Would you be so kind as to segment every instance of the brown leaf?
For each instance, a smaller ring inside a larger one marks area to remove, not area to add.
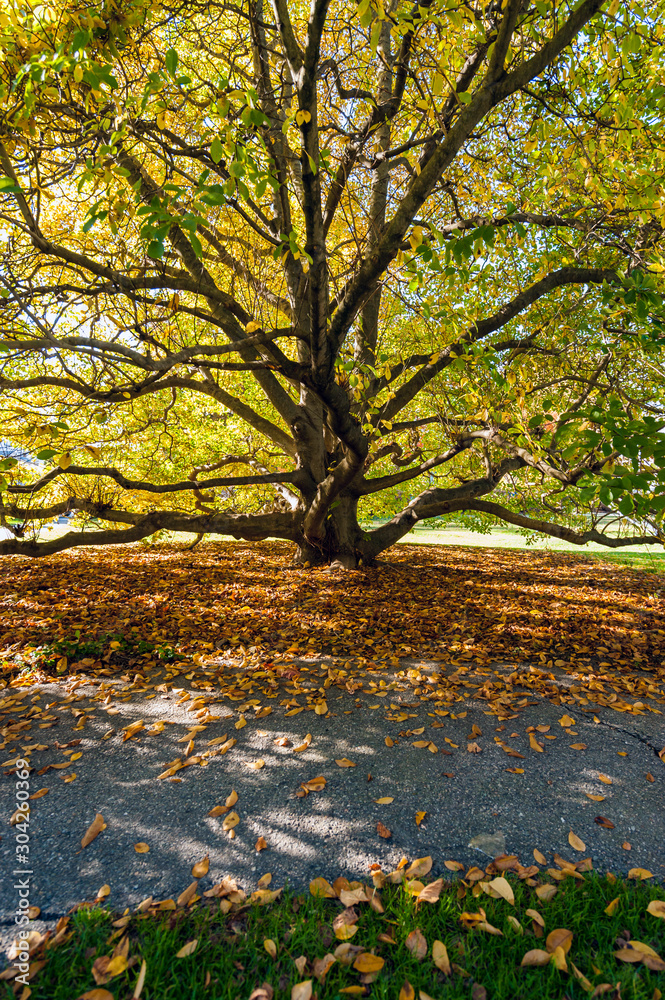
[[[433,862],[431,856],[427,856],[416,860],[409,865],[405,872],[407,878],[419,877],[428,874],[432,867]]]
[[[472,988],[472,992],[471,994],[472,1000],[487,1000],[487,992],[486,987],[478,983],[474,983]]]
[[[560,928],[554,930],[549,933],[546,939],[546,948],[548,952],[553,953],[557,948],[561,948],[566,954],[569,950],[573,939],[573,934],[569,929]]]
[[[93,821],[88,828],[81,841],[81,847],[84,848],[88,846],[107,826],[102,815],[98,813]]]
[[[384,959],[369,952],[365,952],[358,956],[358,958],[354,961],[353,966],[356,970],[362,973],[375,973],[380,971],[384,965]]]
[[[418,895],[418,902],[421,903],[423,902],[434,903],[438,901],[445,882],[441,878],[426,886]]]
[[[548,863],[544,855],[537,849],[533,849],[533,855],[534,859],[539,863],[537,864],[544,865]]]
[[[291,1000],[311,1000],[312,994],[312,979],[293,985],[291,992]]]
[[[143,842],[139,842],[134,845],[134,849],[136,853],[148,853],[150,849],[149,845]]]
[[[354,767],[357,765],[351,761],[347,758],[342,758],[340,759],[336,759],[336,764],[341,768],[345,768]]]
[[[268,845],[265,839],[261,835],[257,840],[255,846],[255,850],[258,852],[267,849]]]
[[[405,980],[399,994],[398,1000],[415,1000],[415,992],[413,987],[409,981]]]
[[[390,830],[383,823],[379,821],[376,826],[377,832],[379,836],[385,839],[390,838],[392,834]]]
[[[335,956],[329,953],[322,958],[315,959],[312,964],[312,969],[313,975],[317,978],[319,982],[323,983],[326,975],[336,960]]]
[[[227,831],[233,829],[240,821],[240,817],[234,810],[226,815],[223,821],[222,826],[222,830]]]
[[[615,825],[611,821],[605,817],[599,815],[595,817],[594,822],[599,825],[606,829],[614,829]]]
[[[193,865],[191,873],[194,878],[199,879],[203,877],[208,873],[209,867],[209,855],[207,855],[202,859]]]
[[[321,876],[311,881],[309,887],[311,895],[320,898],[336,898],[336,894],[333,888],[327,880]]]
[[[550,952],[539,949],[534,949],[529,951],[524,955],[520,964],[522,967],[533,966],[543,966],[548,965],[551,959]]]
[[[406,939],[405,944],[407,948],[419,962],[427,955],[427,943],[425,937],[420,929],[416,928],[410,932]]]

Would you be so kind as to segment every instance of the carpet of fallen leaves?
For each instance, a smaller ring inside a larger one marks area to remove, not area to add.
[[[217,656],[233,654],[244,668],[272,669],[277,676],[295,658],[323,655],[345,660],[350,673],[420,658],[445,665],[448,684],[500,707],[514,699],[516,676],[504,668],[511,665],[519,672],[519,686],[561,702],[560,676],[571,675],[563,701],[608,705],[620,711],[643,711],[642,698],[661,700],[665,674],[664,578],[573,555],[439,546],[406,546],[390,551],[382,567],[342,574],[289,567],[290,545],[266,542],[258,544],[210,543],[191,552],[177,545],[74,551],[40,561],[17,558],[4,560],[0,576],[0,609],[5,630],[0,637],[0,655],[5,676],[41,648],[80,636],[80,642],[114,636],[171,648],[197,666]],[[103,659],[58,657],[60,674],[150,664],[150,655],[129,658],[108,642]]]

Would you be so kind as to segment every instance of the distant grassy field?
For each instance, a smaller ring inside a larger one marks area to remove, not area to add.
[[[584,557],[597,558],[627,565],[632,568],[665,574],[665,551],[651,546],[637,546],[622,550],[611,550],[594,543],[578,546],[547,536],[533,544],[528,544],[525,538],[517,532],[508,529],[496,528],[486,535],[468,531],[456,526],[439,530],[417,527],[401,540],[400,544],[430,544],[454,546],[469,546],[494,548],[527,549],[533,551],[547,551],[570,552]]]

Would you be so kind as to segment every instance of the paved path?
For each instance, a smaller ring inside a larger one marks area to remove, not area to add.
[[[657,754],[665,745],[665,716],[646,709],[639,715],[591,705],[555,704],[527,690],[514,710],[488,715],[487,702],[474,697],[443,708],[414,696],[413,683],[381,691],[395,676],[373,672],[374,692],[321,686],[330,660],[308,661],[310,696],[290,696],[280,689],[268,703],[271,713],[254,719],[255,706],[226,698],[217,705],[214,686],[205,693],[206,707],[188,711],[203,693],[182,676],[170,682],[184,691],[124,693],[109,678],[109,693],[87,684],[66,697],[58,684],[28,689],[24,705],[56,703],[12,747],[32,748],[31,792],[47,787],[50,792],[30,803],[31,905],[41,907],[40,919],[49,922],[109,884],[109,903],[119,911],[149,896],[159,899],[177,896],[191,882],[190,867],[208,853],[211,865],[201,890],[232,874],[244,888],[254,889],[261,874],[272,872],[274,887],[288,881],[301,888],[314,877],[365,876],[372,862],[392,869],[404,854],[411,858],[432,854],[435,875],[450,858],[471,865],[501,852],[516,853],[524,864],[533,864],[533,849],[570,858],[592,857],[595,869],[622,872],[638,866],[665,877],[665,765]],[[0,919],[8,931],[16,905],[14,829],[8,823],[14,808],[14,777],[6,765],[0,790],[2,804]],[[194,758],[223,734],[238,741],[230,750],[158,780],[165,767],[187,751],[183,737],[195,723],[207,727],[195,734]],[[224,817],[207,814],[237,791],[235,838],[223,830]],[[96,814],[101,812],[108,827],[82,851],[80,840]],[[326,779],[325,789],[298,798],[300,784],[320,775]],[[81,740],[68,754],[83,754],[66,768],[37,771],[68,759],[61,745]],[[585,853],[574,852],[567,841],[571,830],[586,844]],[[142,720],[145,727],[123,742],[122,729]],[[550,726],[549,731],[532,733],[542,751],[532,747],[527,728]],[[318,716],[312,706],[325,695],[329,713]],[[388,840],[377,835],[379,820],[392,832]],[[259,836],[269,844],[260,854],[254,848]],[[148,843],[149,853],[135,853],[136,842]],[[564,696],[571,681],[563,674],[559,682]],[[4,765],[17,754],[5,746]],[[338,767],[341,758],[352,760],[356,767]],[[559,721],[567,714],[575,723],[565,728]],[[604,816],[614,827],[609,829],[594,820]],[[309,732],[312,744],[296,752]],[[393,797],[391,804],[376,804],[381,797]],[[419,827],[416,812],[427,813]],[[242,714],[248,724],[236,730]]]

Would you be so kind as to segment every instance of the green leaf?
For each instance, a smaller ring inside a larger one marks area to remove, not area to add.
[[[218,163],[224,158],[224,148],[219,138],[215,137],[212,142],[210,148],[210,154],[213,162]]]
[[[165,63],[167,70],[171,76],[175,76],[178,64],[178,53],[172,48],[166,52],[165,59]]]

